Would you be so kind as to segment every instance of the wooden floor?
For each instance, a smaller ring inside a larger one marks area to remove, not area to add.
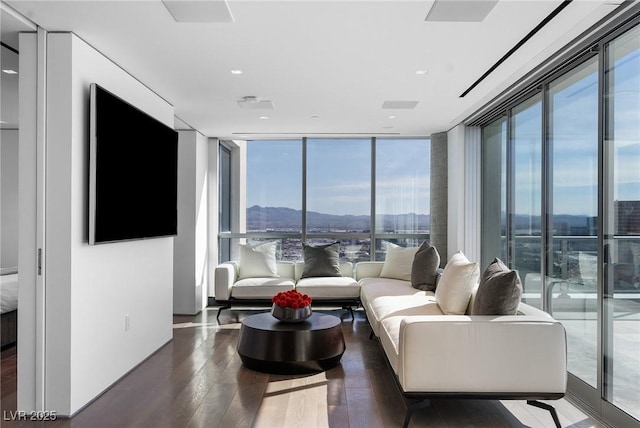
[[[0,427],[30,426],[91,428],[112,427],[303,427],[368,428],[401,426],[405,411],[405,404],[397,389],[378,342],[368,339],[370,330],[363,313],[357,310],[353,323],[348,314],[338,310],[329,312],[343,317],[343,330],[347,348],[340,365],[323,373],[292,376],[262,374],[244,368],[236,352],[240,318],[254,313],[250,311],[224,311],[219,324],[215,320],[216,308],[211,308],[196,316],[174,316],[174,339],[72,418],[43,423],[12,422],[8,420],[16,405],[16,362],[15,349],[2,352],[1,368],[2,382]],[[548,411],[529,406],[523,401],[440,400],[414,413],[412,427],[554,427]],[[564,399],[548,402],[556,407],[563,427],[583,427],[602,426]]]

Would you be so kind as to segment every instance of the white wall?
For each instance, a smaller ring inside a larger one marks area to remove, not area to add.
[[[18,155],[18,130],[1,130],[0,139],[0,193],[1,197],[0,204],[0,267],[18,267]]]
[[[173,298],[173,312],[177,314],[195,314],[201,311],[207,305],[209,255],[207,250],[208,244],[208,219],[209,207],[208,198],[209,192],[208,149],[209,145],[206,137],[196,131],[188,130],[179,132],[178,150],[179,154],[178,179],[178,235],[174,243],[174,275]]]
[[[46,348],[45,352],[46,372],[45,407],[57,410],[60,415],[69,415],[79,410],[131,369],[172,338],[173,238],[165,238],[88,246],[88,144],[89,84],[95,82],[168,125],[173,126],[173,107],[94,49],[72,34],[56,33],[47,36],[46,175]],[[129,330],[125,332],[125,315],[131,320]]]

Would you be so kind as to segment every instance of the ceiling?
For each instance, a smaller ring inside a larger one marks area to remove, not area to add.
[[[271,138],[301,136],[352,136],[356,135],[425,136],[452,128],[531,69],[531,68],[619,6],[620,0],[575,0],[467,95],[460,95],[559,5],[563,0],[501,0],[488,8],[488,15],[480,22],[469,21],[464,13],[469,2],[444,0],[453,11],[460,10],[460,20],[425,21],[436,1],[393,1],[227,0],[232,22],[177,22],[162,1],[37,1],[13,0],[3,2],[47,31],[72,31],[175,106],[176,128],[192,127],[207,136],[229,139]],[[237,102],[247,96],[258,98],[249,107],[270,104],[272,109],[242,108]],[[411,101],[415,108],[381,108],[388,101]],[[14,36],[3,27],[3,43]],[[5,106],[5,81],[3,76],[3,111]],[[202,1],[185,2],[197,7]],[[232,74],[232,70],[241,70],[243,74]]]

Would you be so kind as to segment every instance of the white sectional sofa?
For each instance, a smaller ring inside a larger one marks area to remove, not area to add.
[[[546,313],[521,302],[515,315],[471,315],[478,285],[473,290],[465,314],[445,315],[436,300],[436,292],[414,289],[409,281],[380,277],[384,262],[361,262],[355,266],[355,276],[360,286],[360,297],[372,330],[372,335],[378,337],[399,386],[408,402],[404,426],[408,425],[413,410],[423,406],[432,398],[520,399],[551,412],[557,427],[559,423],[554,407],[536,400],[560,398],[564,396],[567,381],[566,360],[566,337],[563,325]]]
[[[214,279],[215,283],[215,302],[220,305],[217,316],[218,320],[221,311],[236,306],[265,305],[271,305],[271,298],[279,292],[295,289],[302,293],[310,296],[313,300],[313,306],[332,305],[345,307],[351,311],[360,304],[360,287],[353,275],[353,264],[349,262],[340,262],[340,269],[342,276],[301,278],[304,268],[304,262],[277,261],[277,277],[255,277],[239,279],[239,272],[238,263],[232,261],[220,264],[215,269]]]

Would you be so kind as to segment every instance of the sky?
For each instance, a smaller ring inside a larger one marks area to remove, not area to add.
[[[549,119],[549,138],[552,143],[552,153],[553,213],[558,214],[597,216],[598,180],[598,84],[597,63],[594,59],[553,82],[548,89],[552,115]],[[608,97],[612,119],[609,138],[606,145],[611,160],[607,170],[614,182],[612,200],[640,200],[640,50],[636,50],[616,61],[614,71],[607,75],[611,83]],[[539,215],[541,199],[541,102],[534,104],[515,112],[515,210],[517,214]]]
[[[369,139],[307,139],[307,210],[330,214],[370,215],[371,203],[371,148]],[[376,180],[377,214],[429,213],[429,187],[430,153],[428,139],[415,140],[397,139],[378,139],[376,149],[377,171]],[[247,205],[274,206],[301,209],[302,201],[302,140],[283,141],[254,141],[247,144]]]

